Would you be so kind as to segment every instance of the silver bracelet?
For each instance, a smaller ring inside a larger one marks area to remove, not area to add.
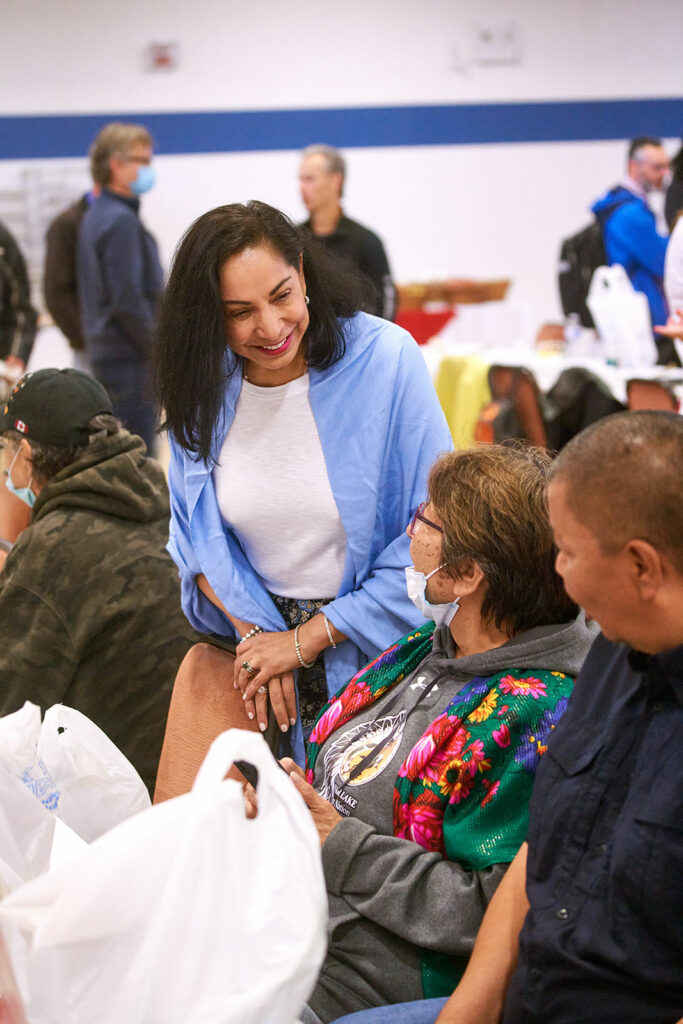
[[[323,614],[324,621],[327,634],[331,646],[336,649],[337,645],[333,638],[331,631],[330,625],[329,621],[325,615]]]
[[[307,669],[312,667],[315,663],[315,659],[309,663],[305,662],[301,653],[301,645],[298,638],[298,635],[301,623],[295,627],[294,634],[294,643],[297,656],[301,667]]]
[[[257,625],[255,625],[245,634],[240,638],[240,643],[241,643],[260,633],[264,632],[263,628]]]

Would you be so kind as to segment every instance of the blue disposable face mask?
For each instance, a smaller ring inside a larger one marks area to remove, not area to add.
[[[448,626],[460,607],[458,597],[452,602],[435,605],[428,601],[425,593],[427,580],[444,566],[438,567],[427,575],[417,570],[412,565],[405,569],[407,592],[410,599],[415,606],[425,618],[433,620],[436,626],[444,625]]]
[[[131,190],[137,195],[145,193],[151,189],[154,185],[156,180],[156,173],[154,167],[147,165],[139,165],[136,178],[131,184]]]
[[[11,477],[11,472],[19,452],[18,448],[8,470],[5,483],[8,490],[23,502],[31,509],[35,504],[37,496],[30,488],[31,479],[28,486],[19,488],[15,487]]]

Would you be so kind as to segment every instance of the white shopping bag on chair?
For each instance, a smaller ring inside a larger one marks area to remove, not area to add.
[[[215,739],[190,793],[157,805],[129,819],[93,843],[79,859],[16,890],[0,904],[0,924],[30,1024],[292,1024],[313,988],[325,951],[326,898],[317,833],[302,799],[258,734],[232,730]],[[258,768],[259,816],[248,821],[240,784],[223,776],[236,759],[248,760]]]
[[[623,266],[616,264],[608,267],[604,266],[595,269],[586,301],[602,341],[606,360],[625,367],[639,367],[655,365],[658,355],[654,339],[648,302],[645,294],[634,289]]]

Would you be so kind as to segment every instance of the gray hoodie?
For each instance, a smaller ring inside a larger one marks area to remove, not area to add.
[[[397,686],[327,739],[317,758],[315,786],[329,798],[333,788],[335,806],[348,812],[330,834],[322,849],[329,904],[328,954],[309,1006],[324,1024],[341,1015],[372,1006],[423,998],[420,949],[435,950],[458,956],[469,954],[486,907],[508,865],[502,864],[476,873],[392,834],[392,793],[399,766],[428,726],[472,677],[493,675],[509,668],[543,669],[576,675],[598,630],[581,615],[568,624],[535,628],[492,650],[458,659],[447,627],[435,630],[432,651],[401,686],[403,698],[396,703]],[[351,743],[344,741],[344,731],[351,741],[367,733],[371,722],[380,731],[370,732],[371,745],[391,718],[394,725],[400,712],[405,712],[398,743],[387,744],[392,749],[385,763],[366,785],[348,789],[340,798],[338,767]],[[428,690],[438,673],[437,684]]]

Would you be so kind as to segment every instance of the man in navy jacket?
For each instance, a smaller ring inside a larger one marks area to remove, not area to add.
[[[90,149],[92,178],[102,191],[88,208],[83,217],[78,241],[78,288],[84,338],[94,375],[110,394],[115,414],[131,432],[139,434],[153,453],[157,420],[150,379],[150,363],[153,324],[163,279],[156,243],[139,218],[140,195],[153,186],[152,138],[143,126],[113,123],[102,129]]]

